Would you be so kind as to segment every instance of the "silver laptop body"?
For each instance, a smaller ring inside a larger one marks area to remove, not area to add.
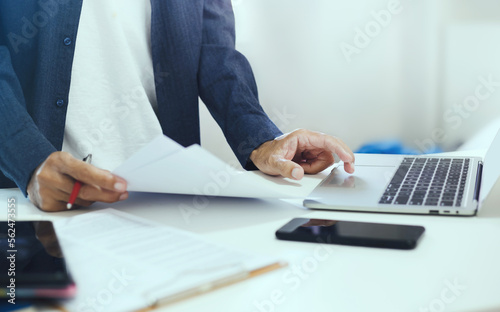
[[[476,157],[452,157],[428,155],[422,156],[404,155],[368,154],[356,154],[356,170],[354,174],[349,174],[344,171],[342,165],[335,166],[331,173],[322,181],[304,201],[304,206],[315,209],[416,214],[424,214],[466,216],[472,216],[476,214],[481,202],[485,199],[500,175],[500,131],[492,142],[484,159]]]

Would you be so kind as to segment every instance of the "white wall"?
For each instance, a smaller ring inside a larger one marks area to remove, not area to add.
[[[443,111],[439,114],[443,117],[440,125],[444,130],[447,136],[444,145],[451,148],[458,143],[471,137],[489,122],[500,117],[500,2],[496,0],[448,0],[444,18],[442,54],[443,54],[442,68],[443,76],[440,87],[442,91],[441,98]],[[487,80],[491,79],[498,85],[490,91],[482,86],[481,79]],[[479,88],[479,95],[475,92]]]
[[[488,70],[471,70],[482,64],[490,69],[498,68],[498,50],[492,50],[491,46],[498,48],[497,19],[490,18],[490,24],[477,29],[475,24],[468,28],[467,36],[461,37],[464,30],[454,24],[464,6],[469,6],[466,11],[471,12],[470,3],[489,3],[499,8],[495,0],[422,0],[418,1],[402,0],[398,4],[391,0],[233,0],[237,24],[237,48],[247,56],[253,66],[259,88],[261,103],[273,120],[285,132],[301,127],[322,131],[340,137],[354,149],[368,141],[391,138],[399,138],[412,147],[424,146],[431,139],[442,139],[441,131],[447,134],[442,145],[451,146],[479,123],[475,119],[483,120],[483,113],[479,110],[458,129],[450,129],[450,122],[443,121],[443,114],[453,99],[461,98],[476,86],[469,83]],[[204,107],[202,113],[202,145],[226,161],[235,160],[221,133]],[[341,44],[360,47],[354,54],[348,55],[342,51]],[[478,54],[473,63],[467,56],[486,44],[489,48]],[[372,35],[363,43],[356,28]],[[477,32],[486,30],[497,37],[477,36]],[[463,50],[471,40],[476,45]],[[481,109],[487,117],[493,112]],[[390,17],[380,13],[393,11]],[[468,65],[462,66],[464,57]],[[483,22],[483,16],[475,17]]]

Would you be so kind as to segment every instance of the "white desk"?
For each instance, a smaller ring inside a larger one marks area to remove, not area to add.
[[[167,225],[195,232],[215,241],[257,252],[277,256],[289,262],[288,267],[193,298],[158,309],[158,311],[267,311],[478,311],[487,312],[500,311],[500,209],[488,209],[476,217],[427,216],[317,211],[305,210],[299,201],[291,201],[221,198],[209,198],[204,208],[198,210],[199,214],[185,218],[181,212],[181,207],[189,206],[194,208],[192,196],[149,194],[132,194],[129,200],[115,204],[96,204],[91,209],[54,213],[41,212],[24,199],[18,190],[0,190],[0,203],[7,203],[7,197],[15,196],[21,201],[17,209],[19,219],[51,219],[63,218],[105,207],[112,207],[136,215],[161,222]],[[291,218],[299,216],[319,218],[423,225],[427,229],[416,249],[409,251],[329,245],[327,250],[317,244],[280,241],[275,239],[274,232]],[[306,195],[327,173],[304,178],[302,191]]]

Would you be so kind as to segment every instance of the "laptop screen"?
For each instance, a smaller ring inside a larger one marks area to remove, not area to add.
[[[481,186],[479,202],[482,203],[493,187],[498,179],[500,175],[500,131],[498,131],[487,152],[483,160],[483,166]]]

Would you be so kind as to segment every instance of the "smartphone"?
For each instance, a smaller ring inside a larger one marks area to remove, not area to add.
[[[406,249],[411,249],[415,248],[419,239],[426,229],[421,226],[389,224],[359,222],[319,219],[295,218],[279,229],[276,233],[278,239],[295,241],[325,243],[345,245],[385,248]]]
[[[17,298],[58,299],[72,298],[76,293],[76,286],[68,270],[53,226],[50,221],[1,221],[0,226],[0,240],[1,256],[0,265],[1,269],[0,282],[4,287],[0,292],[0,297],[12,299]]]

